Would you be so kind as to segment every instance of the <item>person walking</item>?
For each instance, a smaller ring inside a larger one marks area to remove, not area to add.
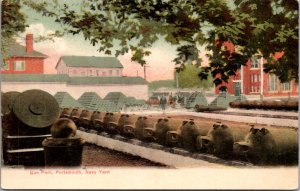
[[[165,114],[165,112],[167,100],[164,94],[160,99],[160,105],[163,111],[163,114]]]

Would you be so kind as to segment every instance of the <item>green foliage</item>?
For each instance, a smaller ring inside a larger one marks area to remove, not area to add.
[[[6,38],[7,39],[15,35],[19,32],[23,32],[24,31],[26,26],[25,21],[25,15],[20,12],[21,7],[20,2],[19,0],[3,0],[1,6],[1,34],[2,38]]]
[[[25,15],[20,12],[21,6],[21,5],[19,0],[3,0],[1,4],[1,52],[4,59],[7,53],[7,49],[10,39],[15,36],[19,32],[23,32],[27,26],[25,23]]]
[[[142,65],[146,64],[145,56],[150,55],[149,48],[162,36],[167,43],[177,46],[178,55],[173,61],[178,65],[178,71],[182,70],[186,61],[196,61],[199,66],[200,62],[198,54],[200,46],[205,46],[208,51],[209,65],[202,70],[199,76],[203,79],[207,79],[210,73],[214,78],[215,85],[228,81],[229,77],[235,75],[236,71],[249,59],[255,54],[260,54],[269,61],[265,68],[265,72],[275,73],[282,82],[298,78],[298,0],[235,0],[231,7],[228,0],[149,0],[145,1],[137,0],[91,0],[81,1],[80,10],[56,0],[40,2],[29,0],[24,0],[23,3],[31,7],[45,16],[54,17],[56,21],[61,24],[63,32],[75,35],[81,33],[91,44],[107,54],[121,55],[127,53],[130,49],[133,53],[132,60]],[[235,52],[231,51],[225,46],[224,42],[232,42],[235,46]],[[283,51],[284,55],[279,59],[274,59],[274,54]],[[117,48],[116,52],[112,52],[112,48]]]
[[[210,74],[206,80],[199,78],[199,73],[203,70],[195,65],[189,64],[185,65],[183,70],[178,73],[178,77],[179,87],[182,88],[201,88],[208,89],[212,87],[213,87],[212,78]]]
[[[295,79],[298,81],[298,40],[299,42],[298,33],[299,28],[298,25],[298,19],[299,15],[298,10],[298,0],[284,0],[268,1],[270,0],[252,1],[248,0],[237,4],[238,7],[236,11],[237,13],[245,10],[249,17],[249,18],[242,21],[248,25],[247,36],[248,37],[237,43],[241,44],[245,44],[244,47],[243,53],[249,55],[257,52],[261,53],[268,62],[265,66],[265,72],[271,72],[276,74],[282,82],[286,82]],[[277,60],[273,57],[276,52],[284,52],[284,56]]]
[[[154,81],[149,84],[149,89],[151,90],[155,90],[162,87],[173,88],[175,87],[175,81],[173,80],[160,80],[158,81]]]

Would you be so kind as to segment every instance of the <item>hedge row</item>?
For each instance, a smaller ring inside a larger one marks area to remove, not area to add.
[[[199,104],[195,105],[195,111],[197,112],[212,111],[217,111],[226,110],[228,109],[224,107],[210,106],[206,106],[198,105]]]
[[[248,100],[244,101],[234,101],[229,103],[230,107],[235,108],[254,109],[274,110],[286,110],[290,111],[295,110],[293,111],[298,111],[298,101],[272,101],[268,100],[258,101],[257,100],[251,101]]]

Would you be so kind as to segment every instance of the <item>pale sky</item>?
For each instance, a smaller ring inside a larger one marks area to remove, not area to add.
[[[97,52],[97,46],[92,46],[89,42],[84,40],[83,35],[78,35],[74,36],[70,34],[70,35],[55,38],[54,42],[50,41],[39,42],[34,44],[34,49],[43,53],[49,56],[45,61],[45,73],[56,73],[55,67],[60,56],[65,55],[97,56],[112,56]],[[147,71],[147,80],[150,81],[172,79],[175,65],[172,61],[176,55],[176,47],[161,41],[159,41],[154,44],[150,50],[152,52],[150,56],[146,57],[146,60],[148,64]],[[16,40],[24,45],[25,33],[31,33],[35,36],[42,35],[53,32],[60,27],[59,25],[49,18],[43,17],[28,8],[23,8],[22,10],[27,16],[27,23],[29,26],[24,33],[20,34],[20,38]],[[131,55],[130,52],[122,56],[117,57],[124,66],[123,75],[126,76],[144,76],[144,71],[142,66],[137,63],[131,61]],[[203,58],[205,54],[204,51],[201,53],[204,64],[207,63],[207,59]]]

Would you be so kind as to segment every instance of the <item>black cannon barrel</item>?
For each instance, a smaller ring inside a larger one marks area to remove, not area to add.
[[[17,118],[23,123],[31,127],[36,128],[42,128],[47,127],[53,124],[55,120],[57,120],[59,116],[59,106],[57,102],[53,96],[46,92],[41,90],[37,90],[29,90],[25,91],[17,96],[13,105],[13,111]]]
[[[243,141],[235,142],[234,147],[234,153],[239,156],[244,157],[244,159],[253,163],[265,165],[277,163],[278,164],[296,164],[298,161],[298,131],[294,129],[284,128],[280,129],[264,128],[259,129],[252,126],[248,133],[245,137]]]
[[[12,109],[13,104],[15,100],[20,93],[21,92],[13,91],[8,91],[10,92],[3,93],[1,99],[1,111],[3,115],[9,114]]]
[[[105,112],[95,111],[94,111],[92,116],[91,119],[92,123],[91,128],[96,131],[99,132],[103,132],[104,130],[104,118],[106,113]]]
[[[118,122],[121,116],[121,113],[116,112],[114,113],[109,112],[105,114],[104,121],[103,120],[104,126],[104,131],[105,131],[110,134],[115,135],[113,134],[118,134]]]
[[[167,140],[167,135],[168,131],[177,131],[177,129],[181,127],[182,121],[179,119],[174,119],[170,117],[162,119],[159,119],[155,126],[155,135],[157,143],[161,144],[162,145],[169,146],[168,143],[169,143]]]
[[[60,116],[60,118],[70,118],[71,116],[71,114],[73,110],[74,109],[70,107],[68,108],[62,108]]]
[[[79,126],[85,128],[86,130],[91,129],[91,125],[92,121],[93,111],[85,110],[83,110],[81,114],[78,122]]]
[[[213,126],[207,134],[206,136],[199,136],[198,138],[200,146],[200,149],[212,154],[222,157],[226,157],[226,158],[232,155],[233,149],[234,138],[231,130],[228,126],[223,124],[219,122],[213,125]]]
[[[4,164],[12,165],[37,166],[44,166],[44,157],[42,145],[42,140],[50,136],[50,127],[59,117],[60,110],[57,101],[48,93],[41,90],[28,90],[21,93],[12,93],[13,96],[17,95],[14,101],[10,102],[8,108],[12,109],[6,117],[2,127],[3,129],[3,154]],[[12,100],[12,96],[8,99]]]
[[[74,108],[71,113],[70,118],[74,121],[77,126],[81,125],[79,123],[79,119],[82,112],[82,109],[80,108]]]
[[[201,130],[195,123],[191,118],[190,120],[182,121],[182,123],[181,127],[176,130],[178,131],[169,131],[167,134],[167,140],[169,145],[172,146],[182,147],[187,150],[192,152],[196,151],[197,147],[197,138],[200,134],[201,136]]]
[[[118,125],[119,131],[121,135],[126,137],[128,138],[132,138],[136,137],[136,128],[135,124],[139,116],[134,114],[133,115],[129,115],[127,114],[125,115],[121,115],[120,120],[119,118]]]
[[[137,138],[143,141],[154,141],[155,137],[154,138],[155,132],[155,124],[157,123],[158,119],[151,116],[139,116],[135,124],[136,132],[136,134]]]

